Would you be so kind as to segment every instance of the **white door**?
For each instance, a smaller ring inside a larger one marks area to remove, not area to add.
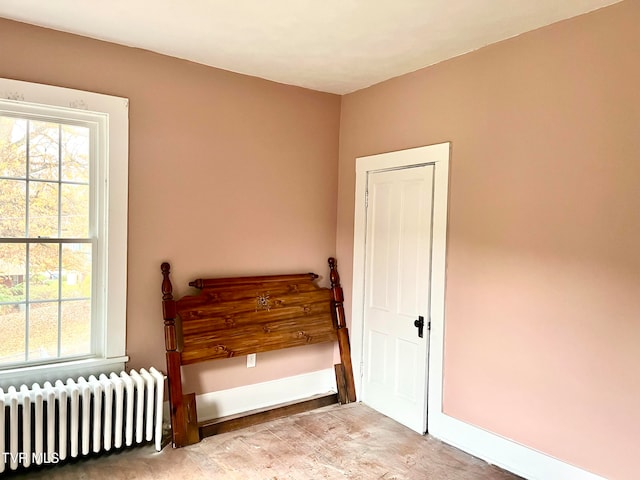
[[[431,259],[434,165],[423,165],[400,169],[370,172],[367,181],[367,219],[365,264],[362,393],[362,401],[373,408],[422,434],[426,432],[427,420],[427,383],[428,365]],[[422,329],[415,323],[422,318],[424,322]]]

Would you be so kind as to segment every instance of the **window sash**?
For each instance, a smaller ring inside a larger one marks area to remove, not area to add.
[[[98,298],[103,290],[100,286],[102,279],[99,270],[102,266],[97,256],[100,234],[97,219],[101,199],[95,194],[97,165],[104,160],[104,153],[94,146],[100,141],[100,118],[83,121],[79,121],[65,117],[66,109],[59,111],[59,115],[43,115],[38,107],[32,107],[29,112],[14,113],[3,111],[1,116],[25,121],[24,144],[24,158],[19,159],[21,176],[2,176],[5,180],[25,183],[25,197],[24,224],[26,237],[0,237],[0,244],[25,244],[24,273],[24,291],[23,298],[0,303],[4,305],[24,306],[24,346],[21,360],[0,362],[0,369],[52,363],[100,356],[99,347],[103,342],[101,325],[105,323],[96,308],[90,308],[89,317],[82,319],[76,328],[89,331],[88,345],[83,346],[83,334],[78,340],[82,343],[65,342],[62,337],[64,305],[72,306],[87,300],[91,306],[105,303]],[[63,244],[91,244],[91,262],[88,273],[92,281],[88,297],[65,298],[63,294]],[[65,156],[63,150],[67,145],[63,144],[63,129],[65,125],[79,126],[88,130],[87,165],[89,177],[86,182],[64,180]],[[63,221],[64,217],[62,185],[89,185],[88,205],[83,205],[88,214],[86,229],[87,236],[74,238],[63,235]],[[49,298],[43,299],[31,294],[31,285],[35,284],[33,268],[35,264],[31,260],[31,246],[41,244],[58,245],[56,258],[51,257],[50,262],[57,265],[57,292]],[[54,202],[56,209],[51,218],[56,230],[45,236],[35,236],[37,227],[31,223],[32,206],[30,193],[34,184],[52,184],[57,186]],[[53,314],[51,307],[55,309],[55,332],[49,331],[38,338],[48,346],[44,352],[45,357],[39,357],[32,349],[32,332],[39,322],[36,311],[32,312],[32,305],[44,308],[49,305],[49,318]],[[45,140],[45,155],[48,146],[57,150],[51,155],[56,161],[48,173],[50,177],[39,178],[34,172],[34,156],[44,152],[31,148],[41,135],[51,133],[52,139]],[[38,133],[31,122],[37,122],[46,132]],[[67,354],[63,352],[80,348],[82,353]]]

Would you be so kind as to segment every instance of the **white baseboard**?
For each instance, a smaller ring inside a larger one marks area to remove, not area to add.
[[[500,436],[441,413],[430,414],[429,423],[429,433],[444,442],[497,466],[530,480],[607,480],[602,477],[568,464],[550,456]]]
[[[337,392],[334,369],[330,368],[323,370],[251,385],[197,395],[196,399],[198,420],[208,420],[236,414],[298,400],[318,394]]]

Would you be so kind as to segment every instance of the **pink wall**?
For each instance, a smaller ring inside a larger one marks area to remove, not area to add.
[[[175,294],[185,294],[188,281],[205,274],[210,276],[313,271],[328,277],[327,258],[335,252],[338,141],[340,97],[257,79],[143,51],[0,19],[0,76],[121,96],[130,98],[130,174],[127,350],[133,367],[164,366],[164,353],[160,263],[165,260],[172,262]],[[187,369],[188,387],[200,392],[223,389],[333,367],[333,350],[330,344],[259,355],[255,369],[247,369],[244,357]]]
[[[325,259],[337,249],[346,296],[350,298],[354,199],[354,157],[452,140],[446,314],[445,409],[448,414],[612,479],[635,479],[635,460],[640,452],[640,375],[637,351],[640,343],[640,259],[636,246],[640,233],[640,162],[640,2],[629,0],[603,10],[556,24],[341,98],[261,80],[146,52],[0,19],[0,76],[130,97],[130,169],[128,351],[134,367],[164,363],[159,284],[159,262],[172,261],[177,295],[185,292],[184,284],[194,276],[299,271],[326,272]],[[325,368],[333,363],[331,347],[304,347],[298,351],[259,355],[257,368],[246,370],[243,357],[188,370],[188,383],[199,391],[221,389]]]
[[[337,252],[344,265],[352,260],[355,157],[452,140],[447,269],[444,408],[447,414],[546,453],[574,465],[612,479],[636,479],[640,439],[640,256],[637,249],[640,229],[640,1],[626,1],[600,11],[565,21],[342,97]],[[350,286],[353,272],[342,267],[343,283]]]

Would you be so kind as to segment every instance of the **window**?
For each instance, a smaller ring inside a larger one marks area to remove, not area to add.
[[[28,382],[104,371],[109,362],[119,369],[125,360],[127,180],[128,160],[128,124],[126,99],[54,87],[0,79],[0,386],[7,383],[6,378],[24,377]]]

